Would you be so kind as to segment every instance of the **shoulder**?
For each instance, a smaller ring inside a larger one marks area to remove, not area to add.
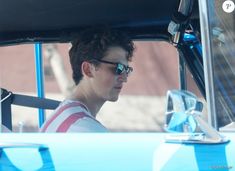
[[[52,117],[56,118],[55,117],[61,118],[59,117],[64,118],[64,117],[66,118],[70,116],[71,115],[75,116],[79,116],[83,117],[83,115],[91,115],[88,113],[90,113],[87,107],[78,101],[74,101],[66,100],[62,102],[59,106],[54,112],[52,116]],[[75,114],[77,115],[74,115]]]
[[[107,128],[106,128],[98,121],[94,118],[92,118],[88,116],[84,116],[84,117],[80,119],[73,123],[67,131],[68,132],[108,132]]]
[[[56,110],[58,111],[59,110],[65,110],[71,108],[81,109],[86,111],[89,112],[88,108],[81,102],[79,101],[65,100],[64,101],[60,103],[60,104]]]
[[[88,115],[88,111],[81,103],[67,100],[61,102],[59,106],[56,109],[46,121],[40,130],[42,132],[66,132],[66,128],[67,130],[69,126],[78,120]]]
[[[79,102],[80,101],[76,101],[64,100],[59,106],[52,115],[44,124],[41,129],[41,132],[105,132],[108,130],[92,116],[86,106]]]

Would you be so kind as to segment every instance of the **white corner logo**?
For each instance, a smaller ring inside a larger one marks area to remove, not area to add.
[[[233,1],[231,0],[228,0],[224,1],[224,2],[222,6],[223,10],[227,13],[230,13],[234,11],[235,7],[235,5]]]

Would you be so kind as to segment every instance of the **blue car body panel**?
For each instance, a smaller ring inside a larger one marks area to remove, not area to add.
[[[230,139],[230,142],[223,144],[212,144],[208,145],[202,144],[189,144],[165,143],[164,139],[165,135],[164,133],[85,133],[63,134],[37,134],[4,134],[0,135],[1,142],[14,143],[18,142],[31,143],[37,143],[42,144],[48,147],[47,149],[40,149],[27,147],[21,148],[1,148],[0,170],[10,169],[11,170],[46,170],[71,171],[75,170],[84,171],[90,171],[94,170],[103,171],[151,171],[164,170],[168,171],[175,170],[187,171],[206,170],[235,170],[235,139],[233,133],[225,135]]]

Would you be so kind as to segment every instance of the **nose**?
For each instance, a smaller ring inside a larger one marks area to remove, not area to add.
[[[125,72],[120,75],[118,75],[118,81],[123,82],[127,82],[127,80],[128,74]]]

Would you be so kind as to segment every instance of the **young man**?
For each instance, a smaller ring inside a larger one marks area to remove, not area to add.
[[[133,43],[129,37],[123,33],[116,30],[112,30],[107,28],[92,28],[82,32],[75,41],[72,42],[72,46],[69,52],[71,66],[73,73],[73,79],[76,85],[76,86],[72,95],[62,102],[51,117],[45,122],[41,129],[41,132],[107,132],[107,130],[100,122],[96,120],[96,116],[103,104],[107,101],[117,101],[120,92],[123,86],[127,81],[127,78],[133,69],[127,65],[132,58],[134,47]]]

